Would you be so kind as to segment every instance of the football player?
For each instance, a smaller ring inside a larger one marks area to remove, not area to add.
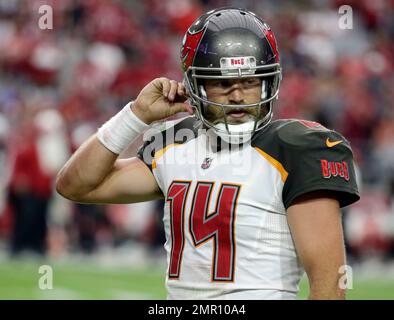
[[[195,21],[183,38],[181,56],[184,79],[182,83],[165,78],[155,79],[146,85],[135,100],[128,104],[77,150],[58,175],[56,190],[66,198],[83,203],[130,203],[165,198],[164,218],[168,270],[166,284],[169,299],[296,299],[300,279],[304,272],[308,275],[311,299],[340,299],[345,297],[345,288],[340,282],[346,262],[340,208],[359,200],[351,149],[348,141],[338,133],[314,122],[294,119],[271,121],[275,101],[278,97],[281,78],[281,67],[277,44],[272,30],[263,20],[250,11],[233,8],[224,8],[208,12]],[[118,159],[119,154],[148,127],[145,142],[135,158]],[[186,110],[192,115],[173,121],[159,121]]]

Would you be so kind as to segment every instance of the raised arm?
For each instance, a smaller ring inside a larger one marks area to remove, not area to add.
[[[303,266],[308,276],[310,289],[309,299],[345,299],[345,290],[339,286],[339,280],[342,275],[340,271],[341,266],[345,265],[345,252],[340,208],[337,200],[326,193],[312,193],[298,198],[288,209],[288,221],[298,255]]]
[[[165,78],[158,78],[149,83],[141,92],[131,106],[121,111],[115,120],[111,119],[105,126],[101,140],[96,133],[77,150],[57,175],[56,190],[63,196],[74,201],[86,203],[128,203],[159,199],[162,195],[153,175],[146,165],[139,158],[133,158],[122,160],[118,158],[120,152],[128,146],[138,135],[141,124],[134,126],[131,122],[132,131],[122,131],[115,121],[124,121],[127,128],[129,119],[124,120],[124,116],[130,116],[124,112],[132,112],[134,117],[143,124],[149,124],[154,121],[163,119],[178,112],[187,111],[192,114],[192,108],[185,103],[186,97],[185,90],[182,84]]]
[[[148,168],[140,159],[136,158],[117,160],[118,155],[113,153],[104,147],[94,135],[78,149],[58,174],[56,186],[58,192],[65,197],[74,201],[86,203],[131,203],[157,199],[161,197],[161,193],[154,177]]]

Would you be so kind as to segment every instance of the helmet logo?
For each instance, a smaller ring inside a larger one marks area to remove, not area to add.
[[[273,32],[268,24],[264,22],[264,23],[261,22],[256,18],[255,17],[255,21],[262,31],[270,46],[274,55],[276,63],[277,62],[279,62],[279,53],[276,40]]]
[[[278,62],[279,62],[279,54],[277,46],[277,43],[274,35],[272,31],[272,30],[268,29],[270,30],[265,29],[264,33],[272,49],[275,56],[275,61]]]
[[[198,32],[193,34],[188,31],[185,35],[182,42],[181,54],[182,64],[183,70],[185,71],[192,65],[198,46],[203,35],[205,29],[202,29],[202,30]]]

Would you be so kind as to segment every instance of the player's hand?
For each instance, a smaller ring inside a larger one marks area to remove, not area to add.
[[[156,78],[144,87],[133,104],[132,109],[135,115],[141,120],[147,124],[166,118],[180,112],[188,112],[193,115],[193,108],[185,102],[188,98],[184,85],[179,82],[165,78]]]

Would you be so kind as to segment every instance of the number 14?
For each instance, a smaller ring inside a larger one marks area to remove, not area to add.
[[[189,218],[189,230],[195,247],[198,247],[213,238],[213,264],[212,281],[233,281],[234,275],[235,253],[236,252],[234,227],[236,214],[236,207],[240,189],[240,185],[230,184],[221,184],[218,196],[216,200],[216,206],[214,213],[208,213],[209,206],[214,183],[212,182],[197,182],[194,192]],[[169,187],[166,200],[169,202],[170,210],[171,237],[172,243],[169,270],[169,279],[179,279],[185,240],[184,228],[185,212],[185,206],[191,185],[191,181],[173,181]]]

